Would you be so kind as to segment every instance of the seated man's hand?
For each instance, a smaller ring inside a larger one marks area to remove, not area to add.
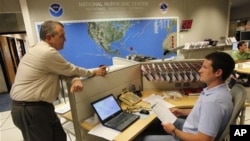
[[[166,132],[170,134],[174,134],[173,133],[175,129],[175,126],[171,123],[162,123],[163,128],[165,131]]]
[[[171,108],[170,110],[176,117],[185,116],[186,116],[190,113],[191,109],[181,109],[175,108]]]
[[[181,109],[173,108],[170,109],[173,114],[177,117],[182,116],[182,114],[183,114]]]
[[[71,86],[70,91],[72,94],[76,92],[79,92],[83,90],[83,84],[81,80],[79,79],[77,79],[73,81]]]

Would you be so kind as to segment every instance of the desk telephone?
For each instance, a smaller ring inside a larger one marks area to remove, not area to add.
[[[126,104],[130,106],[132,106],[141,101],[141,98],[132,92],[131,92],[127,90],[123,90],[121,95],[119,97],[120,100]]]

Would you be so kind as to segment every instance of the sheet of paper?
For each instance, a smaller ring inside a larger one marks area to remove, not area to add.
[[[101,137],[107,140],[111,140],[110,141],[114,140],[115,137],[120,134],[120,132],[116,130],[106,127],[101,124],[98,124],[97,126],[88,132],[88,134],[91,134],[96,136]]]
[[[157,101],[164,98],[159,95],[153,94],[151,94],[151,95],[144,98],[143,101],[144,101],[152,105],[156,103],[157,102],[159,102]]]
[[[70,104],[68,103],[66,104],[61,106],[57,108],[55,108],[55,112],[59,114],[63,114],[69,111],[70,111]]]
[[[160,101],[156,103],[152,106],[153,113],[154,112],[161,121],[163,123],[174,123],[177,118],[170,110],[168,107],[168,105],[166,105],[165,101]]]
[[[144,98],[143,101],[144,101],[150,104],[151,106],[160,101],[160,102],[164,102],[165,105],[169,108],[175,107],[175,106],[169,103],[164,100],[165,97],[159,96],[161,95],[152,94],[149,96]]]

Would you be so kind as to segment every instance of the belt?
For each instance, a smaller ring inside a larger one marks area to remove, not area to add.
[[[33,102],[29,101],[17,101],[13,100],[13,105],[28,106],[54,106],[52,104],[47,102],[41,101],[37,101]]]

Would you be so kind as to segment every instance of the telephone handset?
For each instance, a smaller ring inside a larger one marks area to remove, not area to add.
[[[120,100],[126,104],[130,106],[132,106],[141,101],[141,98],[132,92],[127,91],[129,90],[125,90],[123,91],[122,92],[122,93],[119,97]]]

